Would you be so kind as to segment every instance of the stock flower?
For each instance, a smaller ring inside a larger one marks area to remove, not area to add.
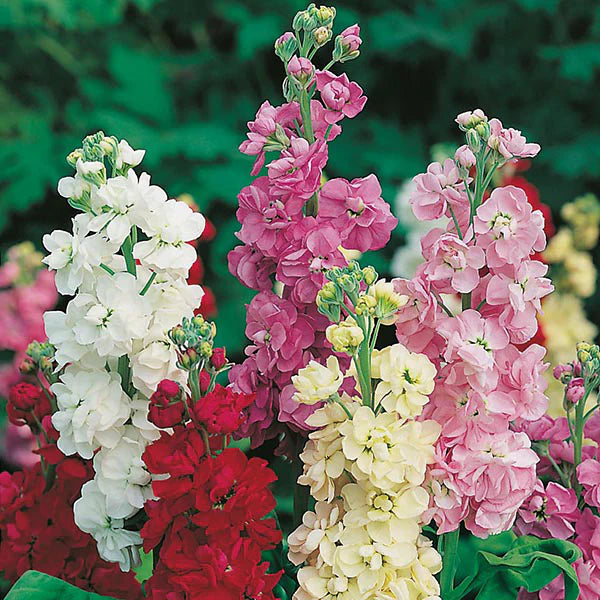
[[[425,174],[418,175],[413,178],[416,188],[410,199],[410,203],[417,220],[433,220],[441,217],[446,213],[449,202],[460,202],[462,198],[462,182],[456,165],[452,159],[448,159],[442,164],[435,162],[430,164]]]
[[[56,271],[55,281],[57,289],[61,294],[73,295],[86,279],[91,277],[94,269],[104,262],[110,262],[110,257],[118,250],[118,245],[111,243],[99,234],[87,236],[90,217],[86,214],[79,214],[73,220],[73,233],[57,230],[43,236],[44,247],[51,253],[42,260],[52,270]]]
[[[244,243],[253,245],[266,255],[275,257],[281,244],[287,245],[282,235],[285,229],[300,218],[303,203],[292,196],[285,201],[270,188],[268,177],[262,177],[255,180],[253,184],[242,189],[238,196],[239,207],[235,215],[242,226],[238,236]]]
[[[520,131],[512,128],[504,129],[500,120],[496,118],[492,118],[489,122],[490,130],[490,135],[488,139],[488,146],[493,149],[498,151],[505,159],[535,157],[540,152],[540,146],[535,143],[527,143],[525,138]]]
[[[145,150],[134,150],[126,140],[122,139],[118,144],[118,151],[115,163],[116,168],[120,170],[123,166],[134,167],[138,166],[142,161],[145,155]]]
[[[52,423],[60,434],[57,445],[62,452],[68,456],[77,453],[84,458],[92,458],[94,451],[100,446],[115,447],[121,437],[121,427],[130,416],[130,399],[121,388],[120,376],[115,373],[109,373],[104,370],[92,371],[82,369],[75,365],[70,365],[60,377],[60,381],[49,388],[56,397],[58,409],[52,416]]]
[[[468,169],[472,167],[476,164],[476,159],[473,153],[467,145],[463,145],[456,150],[454,157],[455,162],[464,168]]]
[[[106,497],[106,514],[113,519],[127,519],[143,508],[146,501],[153,498],[151,483],[151,476],[142,460],[142,455],[145,448],[145,440],[139,438],[134,427],[129,426],[118,444],[113,448],[102,448],[94,457],[94,467],[96,474],[96,481],[98,488]]]
[[[267,145],[269,137],[275,134],[277,123],[277,109],[271,105],[267,100],[260,107],[254,120],[247,123],[249,131],[247,134],[248,139],[243,141],[239,148],[240,152],[249,155],[256,155],[256,159],[251,173],[253,176],[258,174],[264,163],[265,157],[265,146]]]
[[[375,401],[382,404],[385,409],[391,413],[396,412],[401,418],[409,418],[417,416],[421,413],[423,405],[428,402],[428,395],[434,390],[436,371],[435,367],[425,355],[412,353],[400,344],[395,344],[380,351],[373,351],[372,365],[373,377],[381,380],[375,390]]]
[[[48,398],[42,389],[26,382],[20,382],[11,388],[6,406],[8,420],[13,424],[19,426],[26,425],[34,432],[38,432],[44,417],[51,414],[51,406]]]
[[[337,324],[333,324],[327,327],[326,332],[327,340],[332,344],[333,348],[336,352],[346,352],[352,355],[364,340],[364,334],[362,330],[356,323],[352,317],[349,317]]]
[[[113,519],[106,512],[106,498],[99,489],[97,482],[92,480],[84,484],[81,490],[81,496],[73,506],[75,522],[81,530],[93,536],[97,543],[100,556],[106,560],[119,563],[123,571],[128,571],[131,567],[140,563],[139,555],[137,547],[141,545],[141,538],[139,532],[129,531],[123,528],[124,523],[123,519]]]
[[[572,524],[578,518],[577,497],[574,490],[566,488],[552,481],[548,483],[545,489],[542,482],[538,480],[533,493],[523,504],[519,509],[515,527],[516,531],[521,535],[535,535],[542,538],[549,538],[568,539],[576,532]]]
[[[473,223],[478,243],[486,252],[487,265],[493,268],[501,267],[508,263],[516,266],[533,252],[540,252],[545,248],[544,219],[542,213],[538,210],[533,210],[524,191],[514,186],[507,186],[494,189],[489,199],[477,208]]]
[[[276,264],[272,258],[266,257],[255,247],[251,245],[239,245],[228,253],[228,269],[242,284],[252,289],[261,290],[271,289],[272,283],[270,276],[275,272]]]
[[[295,137],[291,141],[289,149],[283,151],[280,158],[273,161],[268,165],[268,175],[272,186],[282,194],[295,196],[306,200],[315,193],[319,186],[322,170],[327,160],[327,145],[319,140],[310,145],[304,138]]]
[[[326,365],[322,365],[315,361],[310,361],[308,365],[300,370],[297,375],[292,376],[292,382],[296,390],[295,399],[299,402],[306,404],[315,404],[318,402],[326,400],[337,393],[343,381],[344,376],[340,370],[338,360],[335,356],[331,356],[326,360]]]
[[[167,195],[161,188],[155,185],[150,185],[150,176],[145,172],[138,178],[133,170],[129,170],[126,177],[122,176],[111,178],[96,191],[92,198],[92,206],[98,215],[90,220],[89,231],[105,231],[109,241],[120,246],[129,234],[132,226],[137,225],[145,231],[148,227],[147,220],[152,213],[160,209],[160,205],[167,201]]]
[[[381,187],[375,175],[369,175],[368,177],[354,180],[350,182],[340,178],[327,181],[319,193],[320,202],[319,213],[319,218],[332,223],[341,233],[344,247],[364,252],[382,248],[389,240],[391,232],[397,224],[397,219],[391,214],[389,206],[381,197]]]
[[[177,366],[177,353],[170,340],[165,338],[144,340],[137,344],[135,350],[130,356],[130,364],[132,376],[132,382],[138,390],[148,397],[152,395],[161,381],[168,379],[178,380],[179,384],[185,382],[185,374]]]
[[[426,261],[423,271],[439,292],[446,293],[468,293],[474,290],[480,281],[479,270],[485,265],[485,254],[479,246],[470,245],[453,233],[447,233],[440,229],[434,229],[421,239],[423,255]]]
[[[293,600],[334,600],[339,598],[341,600],[364,600],[364,594],[359,590],[357,582],[344,576],[338,576],[333,573],[332,569],[329,565],[325,565],[319,568],[308,566],[302,567],[297,574],[298,583],[300,587],[293,596]]]
[[[358,115],[363,109],[367,99],[363,94],[362,88],[356,83],[350,81],[345,73],[337,76],[329,71],[316,71],[316,80],[317,90],[321,93],[321,98],[328,110],[325,113],[325,120],[329,123],[335,123],[345,117],[352,118]]]
[[[174,200],[168,200],[158,206],[147,218],[147,224],[144,232],[149,236],[148,240],[137,242],[133,248],[133,256],[140,261],[142,265],[154,270],[171,272],[185,277],[196,259],[196,251],[191,245],[186,243],[199,237],[204,229],[205,225],[205,219],[201,213],[193,211],[185,202]]]
[[[230,388],[225,388],[217,384],[213,390],[204,396],[194,405],[193,412],[195,419],[203,425],[210,434],[229,435],[237,431],[247,418],[243,412],[255,399],[255,394],[246,394],[233,392]]]
[[[289,548],[288,557],[294,565],[299,565],[313,557],[322,562],[332,563],[335,551],[343,526],[341,521],[342,515],[341,507],[338,502],[329,502],[317,501],[314,510],[305,512],[302,518],[302,524],[288,536],[288,542]]]
[[[584,489],[584,497],[587,504],[596,507],[600,507],[600,463],[595,459],[587,459],[578,465],[577,470],[577,476]]]
[[[148,415],[148,419],[158,427],[163,428],[172,427],[182,422],[185,410],[185,406],[182,400],[182,392],[179,383],[166,379],[159,383],[157,389],[150,398],[150,402]]]
[[[101,357],[118,356],[132,351],[132,341],[144,337],[148,330],[150,319],[151,307],[148,299],[140,295],[140,282],[130,273],[118,273],[112,276],[107,274],[98,276],[94,291],[89,293],[80,293],[71,302],[79,317],[72,327],[76,342],[82,346],[91,346]]]

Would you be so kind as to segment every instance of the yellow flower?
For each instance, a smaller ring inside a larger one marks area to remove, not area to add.
[[[336,394],[343,381],[344,377],[340,370],[338,361],[336,356],[329,356],[325,366],[315,361],[310,361],[308,365],[300,370],[297,375],[292,377],[292,382],[296,390],[294,398],[297,402],[310,405],[327,399]]]
[[[545,260],[550,263],[558,263],[564,261],[568,254],[574,250],[574,244],[572,231],[564,226],[551,238],[546,249],[543,254]]]
[[[418,416],[422,412],[422,408],[428,401],[428,395],[432,393],[435,383],[436,369],[432,362],[424,355],[409,352],[402,344],[395,344],[384,349],[373,353],[372,366],[372,373],[374,378],[383,380],[377,385],[375,392],[375,402],[382,403],[387,412],[396,412],[402,417],[406,418]]]
[[[406,304],[408,300],[408,296],[399,294],[395,291],[393,283],[382,279],[377,281],[374,285],[369,288],[369,295],[375,299],[375,316],[381,318],[383,324],[390,325],[394,323],[396,319],[396,314],[400,308]]]
[[[573,291],[578,296],[585,298],[590,297],[594,293],[596,285],[596,270],[590,254],[586,252],[570,252],[564,260],[564,268],[566,272],[566,278],[569,289]]]
[[[338,324],[331,324],[326,330],[326,338],[332,344],[333,348],[336,352],[345,352],[351,355],[355,353],[358,347],[364,341],[364,334],[362,330],[356,323],[352,317],[349,317]]]
[[[414,541],[404,542],[395,540],[391,545],[373,541],[364,527],[347,527],[342,532],[335,555],[334,572],[339,572],[349,578],[356,578],[359,589],[363,594],[383,585],[386,571],[390,568],[395,569],[405,568],[418,558],[417,548]]]
[[[347,577],[335,575],[331,567],[326,565],[319,568],[312,566],[305,566],[299,570],[297,576],[299,588],[293,595],[293,600],[366,600],[369,598],[363,595],[358,588],[357,581],[350,581]]]
[[[429,495],[423,487],[410,487],[395,491],[383,491],[377,488],[367,481],[346,484],[341,492],[347,512],[344,517],[344,525],[350,527],[364,526],[373,540],[388,545],[397,541],[407,542],[416,540],[420,531],[418,520],[422,513],[427,509],[429,502]]]
[[[596,325],[587,320],[581,300],[573,295],[556,293],[548,296],[543,303],[543,313],[539,317],[542,329],[546,339],[546,346],[548,350],[548,357],[553,364],[570,362],[573,358],[573,354],[576,343],[583,339],[594,339],[597,333]]]
[[[341,520],[342,508],[339,502],[324,502],[320,501],[315,504],[315,511],[307,511],[303,516],[302,523],[288,538],[289,549],[288,556],[293,565],[299,565],[307,560],[320,567],[324,563],[332,565],[335,548],[343,528]]]

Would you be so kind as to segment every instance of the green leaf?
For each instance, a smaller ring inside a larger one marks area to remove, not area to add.
[[[6,596],[6,600],[107,600],[109,597],[82,590],[59,579],[37,571],[27,571],[15,584]]]
[[[459,563],[464,569],[457,574],[457,587],[443,600],[457,600],[468,597],[474,597],[478,600],[515,600],[521,587],[530,592],[538,591],[557,577],[562,574],[565,581],[565,600],[577,600],[579,591],[576,574],[571,564],[581,556],[580,550],[573,544],[567,541],[551,539],[544,540],[531,536],[516,537],[511,532],[483,540],[468,536],[462,538],[459,547]]]

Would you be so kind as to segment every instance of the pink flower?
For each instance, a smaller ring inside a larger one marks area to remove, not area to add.
[[[410,204],[417,220],[435,220],[446,213],[449,202],[462,202],[464,195],[464,186],[457,167],[453,160],[449,158],[442,164],[435,162],[429,165],[426,173],[417,175],[413,178],[416,188],[410,199]]]
[[[583,378],[578,377],[571,379],[567,385],[565,394],[568,402],[575,404],[583,398],[585,394],[585,389],[584,382]]]
[[[263,291],[256,295],[247,307],[247,317],[246,336],[254,343],[246,349],[247,354],[254,355],[257,367],[260,372],[273,379],[283,377],[286,381],[293,372],[303,365],[303,351],[312,345],[314,338],[313,324],[299,312],[292,302],[281,298],[269,291]]]
[[[539,261],[531,260],[526,260],[516,266],[508,265],[498,273],[493,275],[489,280],[486,291],[486,300],[489,305],[504,307],[498,319],[513,335],[515,343],[524,343],[534,336],[538,327],[536,314],[541,311],[541,298],[551,293],[554,289],[550,279],[544,277],[548,270],[548,266]]]
[[[356,82],[350,82],[346,74],[337,76],[329,71],[317,71],[316,76],[317,88],[320,92],[322,101],[328,110],[325,113],[325,120],[331,124],[335,123],[345,117],[352,118],[358,115],[363,109],[367,99],[363,94],[362,88]]]
[[[468,111],[461,113],[456,117],[455,122],[464,128],[468,128],[482,121],[487,122],[487,117],[481,109],[476,109],[472,111]]]
[[[324,140],[327,132],[326,141],[333,141],[341,132],[341,128],[338,124],[331,125],[326,120],[326,116],[327,110],[320,101],[313,99],[311,102],[311,117],[314,137],[318,140]],[[278,118],[286,133],[290,137],[297,135],[296,126],[298,124],[302,125],[302,121],[298,102],[292,102],[283,105],[278,110]]]
[[[493,149],[498,151],[505,159],[534,157],[540,152],[540,146],[535,143],[527,143],[525,138],[520,131],[512,128],[504,129],[500,120],[494,118],[489,121],[490,129],[490,135],[488,139],[488,146]]]
[[[587,507],[582,512],[581,517],[575,522],[575,528],[577,535],[575,542],[582,551],[584,560],[588,561],[590,560],[600,567],[600,518],[594,515],[591,509]]]
[[[544,232],[544,219],[542,213],[538,210],[533,210],[523,189],[512,186],[508,186],[494,189],[489,199],[478,208],[474,217],[474,232],[479,235],[477,239],[478,245],[485,249],[488,266],[493,269],[505,266],[507,262],[516,266],[533,252],[540,252],[545,248],[546,240]]]
[[[583,486],[585,491],[584,498],[587,504],[596,507],[600,507],[600,463],[595,459],[587,459],[577,466],[577,476],[579,481]]]
[[[342,44],[346,51],[348,53],[357,51],[362,43],[362,39],[360,37],[360,28],[358,24],[355,24],[342,31],[340,35]]]
[[[324,283],[324,272],[335,266],[343,266],[347,263],[338,248],[341,242],[340,235],[337,229],[330,225],[319,225],[315,223],[299,240],[295,240],[282,254],[277,267],[277,279],[286,285],[293,287],[292,297],[296,303],[309,304],[315,301],[317,293]],[[308,219],[304,218],[305,223],[311,223]]]
[[[499,389],[508,393],[509,404],[502,406],[488,405],[489,409],[505,414],[511,420],[518,418],[530,421],[536,421],[542,417],[547,409],[548,399],[544,393],[548,384],[543,374],[549,364],[542,362],[547,350],[537,344],[533,344],[521,352],[511,344],[496,354],[496,363],[502,372]]]
[[[517,511],[526,498],[532,493],[536,482],[535,466],[539,459],[530,446],[530,441],[525,433],[506,432],[493,434],[468,447],[459,445],[454,448],[449,466],[457,475],[456,484],[461,494],[469,497],[471,509],[465,523],[466,527],[479,538],[509,530],[516,516]]]
[[[249,245],[242,245],[236,247],[228,253],[228,266],[229,270],[241,283],[250,288],[259,290],[272,288],[272,282],[270,278],[275,271],[275,263],[271,258],[265,257],[261,251],[254,247]]]
[[[519,509],[515,529],[519,535],[534,535],[541,538],[556,538],[565,540],[571,537],[575,532],[573,524],[579,518],[579,512],[577,508],[577,497],[573,489],[567,489],[554,482],[549,482],[545,490],[542,482],[538,480],[533,493]]]
[[[265,146],[276,131],[278,109],[274,107],[266,100],[260,107],[257,113],[254,121],[249,121],[247,124],[249,131],[247,134],[248,140],[243,141],[239,148],[240,152],[249,155],[255,155],[257,156],[251,172],[253,176],[258,174],[264,163],[265,157]]]
[[[447,362],[456,361],[462,361],[465,375],[471,376],[476,383],[489,389],[494,387],[498,376],[494,370],[495,366],[494,351],[501,350],[508,345],[509,339],[505,329],[501,327],[495,319],[484,319],[475,309],[468,309],[454,318],[442,321],[439,326],[439,332],[447,340],[447,347],[444,353],[444,357]]]
[[[437,228],[432,230],[421,239],[423,255],[426,261],[424,272],[432,282],[438,291],[444,293],[469,293],[479,284],[479,269],[485,265],[485,253],[479,246],[470,246],[453,233],[445,233],[442,229]]]
[[[473,167],[476,163],[476,157],[467,145],[463,145],[456,150],[454,157],[454,159],[458,164],[467,169]]]
[[[389,205],[381,197],[381,187],[375,175],[369,175],[367,178],[354,179],[351,183],[343,179],[333,179],[326,182],[320,192],[319,218],[330,222],[341,234],[342,245],[346,248],[358,250],[362,252],[381,249],[389,241],[391,232],[397,224],[397,220],[391,213]]]
[[[237,237],[244,242],[254,246],[267,256],[277,258],[277,246],[287,242],[282,239],[282,232],[294,222],[299,220],[302,216],[303,201],[291,196],[285,202],[270,189],[268,177],[262,177],[255,180],[252,185],[243,188],[238,196],[239,207],[235,215],[242,226]]]
[[[319,187],[322,171],[327,161],[327,144],[319,140],[310,145],[304,138],[295,137],[291,141],[290,149],[282,151],[280,158],[273,161],[268,165],[268,175],[273,187],[282,194],[295,196],[302,199],[307,200],[312,196]]]
[[[579,600],[599,600],[598,591],[600,588],[600,571],[593,561],[585,561],[580,558],[572,564],[576,574],[579,585]],[[539,600],[564,600],[565,595],[563,574],[561,575],[539,591]],[[520,593],[519,600],[526,600],[527,596]],[[532,596],[538,598],[533,593]]]

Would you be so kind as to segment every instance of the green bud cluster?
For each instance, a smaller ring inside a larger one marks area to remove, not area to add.
[[[589,374],[596,374],[600,369],[600,347],[595,344],[590,344],[586,342],[579,342],[576,347],[577,353],[577,358],[581,364],[583,371]]]
[[[22,362],[19,368],[22,374],[35,374],[40,370],[49,381],[53,381],[55,378],[54,373],[56,369],[55,354],[55,347],[48,341],[42,342],[34,341],[29,344],[26,350],[26,357]]]
[[[170,339],[177,348],[178,358],[177,366],[182,369],[189,371],[201,366],[213,355],[213,346],[216,329],[214,323],[205,320],[200,314],[190,319],[185,317],[181,324],[172,328],[168,334]]]
[[[363,281],[368,287],[377,280],[377,272],[369,266],[362,269],[357,261],[350,261],[346,267],[334,267],[325,272],[325,276],[328,280],[317,294],[317,305],[319,312],[325,315],[333,322],[339,322],[341,315],[341,309],[347,295],[352,304],[356,306],[360,297],[360,286]]]

